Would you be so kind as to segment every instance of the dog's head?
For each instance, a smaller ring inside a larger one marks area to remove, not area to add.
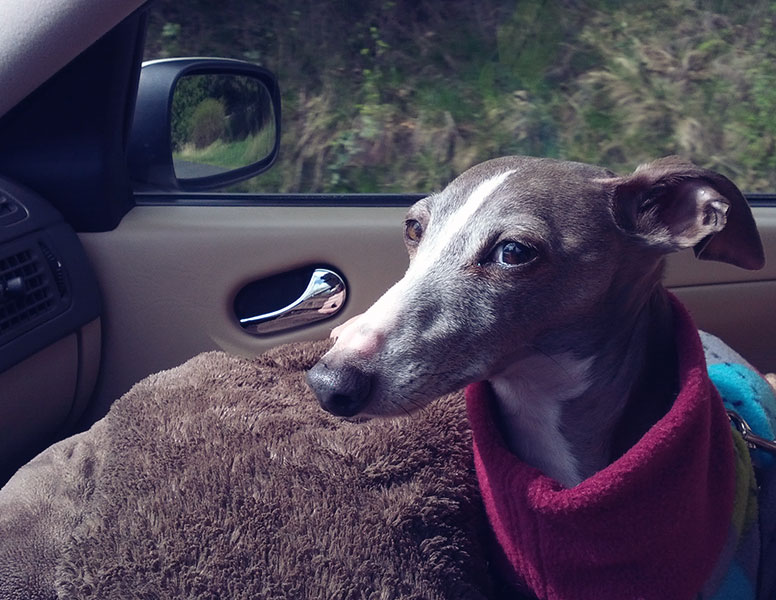
[[[745,268],[760,268],[764,262],[763,251],[749,207],[739,190],[727,178],[672,157],[642,166],[629,176],[619,177],[602,168],[576,163],[524,157],[508,157],[485,162],[466,171],[442,191],[411,206],[404,223],[404,238],[411,261],[407,273],[368,310],[343,328],[335,345],[308,374],[308,381],[325,409],[337,415],[388,415],[408,412],[434,398],[475,381],[491,378],[514,364],[537,354],[550,356],[569,351],[580,358],[590,354],[619,316],[638,310],[661,280],[663,254],[692,246],[700,258],[726,261]]]

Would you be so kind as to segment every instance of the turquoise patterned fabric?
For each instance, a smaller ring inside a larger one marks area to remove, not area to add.
[[[772,389],[766,380],[758,373],[744,364],[730,363],[719,363],[708,366],[709,376],[717,388],[727,408],[735,411],[743,418],[756,434],[769,440],[776,439],[776,400]],[[776,458],[773,454],[757,449],[752,453],[755,466],[759,468],[771,466]]]
[[[761,571],[776,564],[776,558],[768,550],[774,546],[768,543],[774,536],[772,515],[760,515],[760,510],[773,511],[772,498],[765,498],[766,494],[760,484],[762,480],[773,478],[776,467],[776,456],[764,450],[750,450],[737,430],[733,432],[736,455],[736,470],[737,482],[733,516],[728,541],[715,570],[700,598],[704,600],[741,600],[772,599],[776,590],[767,590],[763,582],[771,577],[763,578]],[[708,372],[727,409],[734,411],[746,421],[756,435],[771,440],[776,439],[776,395],[766,380],[747,362],[718,339],[708,334],[700,333],[706,355]],[[766,525],[764,532],[761,523]]]

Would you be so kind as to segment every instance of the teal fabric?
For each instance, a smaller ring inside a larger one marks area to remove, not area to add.
[[[760,531],[758,517],[758,489],[749,451],[742,437],[736,431],[731,431],[736,457],[736,486],[733,511],[727,540],[713,572],[698,600],[755,600],[760,562]]]
[[[773,441],[776,437],[775,427],[776,419],[776,399],[773,390],[765,379],[746,365],[728,362],[709,365],[708,370],[710,378],[718,390],[726,407],[733,410],[743,418],[757,435]],[[752,456],[755,467],[760,468],[772,466],[776,460],[776,456],[763,450],[753,450]]]
[[[740,565],[734,563],[728,572],[721,586],[713,597],[716,600],[747,600],[755,598],[755,591],[753,583],[751,579]]]
[[[776,477],[776,455],[760,449],[747,451],[738,433],[733,433],[736,439],[738,484],[733,521],[728,542],[709,586],[700,598],[712,600],[753,600],[757,598],[771,600],[776,598],[776,578],[769,575],[776,563],[776,521],[774,514],[774,485],[762,485]],[[714,336],[701,332],[709,375],[720,395],[726,408],[734,411],[745,420],[755,434],[769,440],[776,439],[776,395],[768,382],[744,359]]]

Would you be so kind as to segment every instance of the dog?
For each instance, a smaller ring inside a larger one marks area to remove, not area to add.
[[[404,238],[411,261],[407,274],[364,313],[336,331],[337,343],[308,374],[308,381],[324,409],[339,416],[388,416],[415,410],[432,399],[476,381],[487,380],[493,385],[508,446],[520,457],[570,488],[601,469],[652,425],[670,404],[675,383],[664,379],[673,361],[669,303],[661,283],[666,253],[694,247],[698,258],[724,261],[751,270],[764,266],[764,251],[746,200],[730,180],[670,156],[641,167],[631,177],[619,177],[600,167],[538,158],[511,157],[488,161],[465,172],[440,193],[421,200],[410,209],[406,218]],[[659,385],[651,407],[632,407],[627,403],[636,384]],[[633,431],[618,448],[618,426],[628,410],[637,412]]]
[[[674,156],[640,166],[629,176],[620,176],[602,167],[543,158],[503,157],[471,167],[440,192],[424,198],[409,209],[404,224],[404,240],[411,260],[405,275],[366,311],[333,331],[336,342],[306,376],[323,409],[346,418],[408,415],[442,394],[485,381],[494,427],[487,435],[478,434],[478,417],[472,420],[480,485],[490,485],[498,474],[483,457],[493,437],[523,463],[549,478],[555,492],[595,488],[597,477],[630,452],[670,412],[687,381],[677,340],[678,322],[684,323],[682,309],[662,285],[665,255],[692,247],[697,258],[725,262],[750,270],[764,266],[764,252],[751,211],[743,195],[729,179]],[[562,597],[562,583],[539,581],[536,565],[550,561],[547,554],[532,562],[512,539],[492,488],[483,490],[491,522],[519,583],[540,597]],[[625,568],[620,598],[652,596],[632,590],[634,575]],[[713,409],[716,435],[730,436],[721,406]],[[720,551],[723,533],[682,552],[701,552],[713,544]],[[664,576],[673,588],[664,598],[683,597],[683,583]],[[574,598],[588,597],[574,575]],[[468,396],[474,413],[482,402],[474,392]],[[687,588],[688,598],[704,585],[694,580]],[[712,556],[702,568],[707,578],[716,561]],[[589,597],[606,598],[594,582]],[[719,443],[732,456],[730,441]]]

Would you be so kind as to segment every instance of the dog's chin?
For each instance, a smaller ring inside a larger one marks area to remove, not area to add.
[[[360,418],[366,420],[378,420],[393,419],[411,417],[417,413],[424,410],[435,398],[430,398],[409,402],[402,400],[392,400],[391,397],[380,397],[376,398],[372,398],[354,418]]]
[[[378,398],[369,398],[356,414],[346,416],[338,415],[324,408],[334,416],[338,416],[344,421],[358,424],[373,421],[388,420],[412,416],[412,414],[424,408],[424,406],[408,406],[395,402],[385,401]]]

